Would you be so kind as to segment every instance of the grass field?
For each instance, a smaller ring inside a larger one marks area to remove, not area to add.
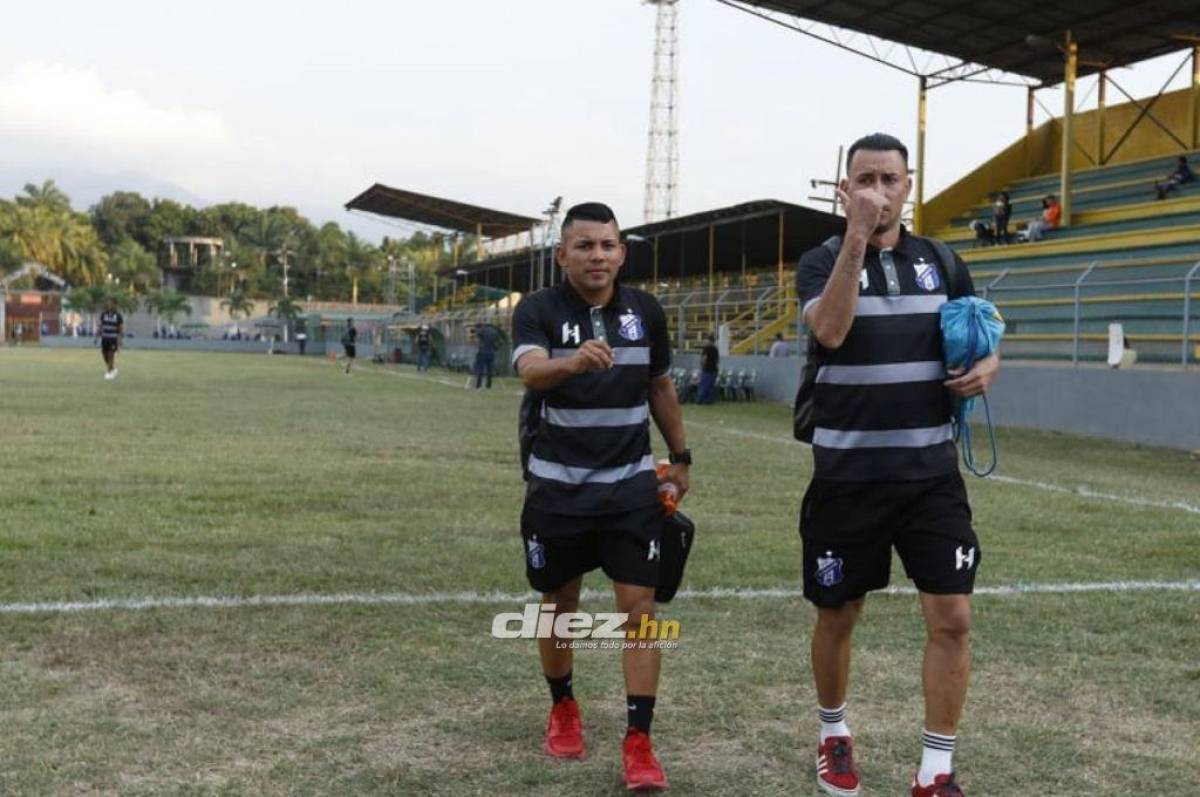
[[[491,619],[524,599],[465,601],[442,593],[524,593],[522,553],[516,527],[522,491],[515,451],[516,383],[504,380],[491,393],[464,391],[458,378],[367,366],[344,378],[329,362],[288,357],[124,352],[119,382],[104,382],[98,352],[0,349],[0,728],[0,792],[5,794],[618,795],[619,741],[625,719],[618,655],[604,650],[578,653],[575,676],[590,749],[584,762],[548,762],[539,750],[548,697],[531,642],[492,639]],[[968,481],[984,553],[979,587],[1156,581],[1187,589],[982,594],[975,599],[974,674],[956,761],[970,797],[1028,794],[1097,795],[1200,794],[1200,490],[1200,462],[1184,453],[1029,432],[1000,435],[1003,481]],[[812,609],[792,592],[719,595],[704,590],[799,587],[797,511],[810,468],[809,452],[790,440],[787,408],[764,404],[685,409],[696,465],[686,508],[701,529],[685,586],[696,591],[663,610],[681,623],[680,646],[665,654],[655,743],[676,794],[811,795],[816,722],[806,654]],[[849,720],[856,733],[865,795],[904,795],[919,755],[921,624],[914,597],[886,593],[872,598],[856,638]],[[330,595],[337,593],[434,596],[409,603],[19,611],[17,604],[199,596]],[[610,611],[611,599],[598,592],[583,608]],[[598,573],[584,583],[606,589]]]

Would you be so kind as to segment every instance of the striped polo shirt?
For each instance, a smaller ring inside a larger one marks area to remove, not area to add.
[[[853,323],[842,346],[832,351],[816,345],[819,366],[813,396],[814,423],[813,444],[815,478],[854,481],[880,480],[899,481],[931,478],[955,472],[958,464],[953,440],[951,395],[943,384],[946,377],[940,323],[940,308],[947,300],[946,275],[930,242],[908,233],[902,226],[900,239],[894,248],[867,247]],[[805,311],[817,304],[836,261],[830,249],[819,247],[803,254],[797,270],[797,289]],[[961,258],[957,265],[962,277],[962,293],[974,294],[969,274]]]
[[[572,376],[545,394],[541,419],[528,465],[526,505],[539,510],[562,515],[618,514],[658,503],[657,484],[650,444],[648,395],[651,379],[666,373],[670,365],[670,348],[665,313],[651,294],[618,285],[610,302],[598,311],[605,329],[593,329],[592,308],[566,281],[523,298],[513,315],[513,364],[533,348],[546,351],[552,358],[570,358],[585,341],[603,336],[613,349],[615,365],[609,370]]]
[[[99,321],[100,337],[105,340],[118,340],[120,336],[121,327],[123,323],[123,316],[117,310],[110,311],[106,310],[99,315]]]

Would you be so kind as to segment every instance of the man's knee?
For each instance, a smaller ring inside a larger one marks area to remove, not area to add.
[[[559,614],[576,612],[579,606],[581,587],[577,581],[566,584],[552,592],[543,594],[542,604],[555,604],[555,614]]]
[[[816,633],[827,636],[837,638],[847,637],[851,634],[861,614],[865,604],[865,598],[859,598],[836,608],[818,608]]]
[[[971,615],[969,599],[965,596],[938,596],[929,602],[929,609],[926,614],[927,632],[930,638],[949,641],[964,641],[969,637],[971,626]]]

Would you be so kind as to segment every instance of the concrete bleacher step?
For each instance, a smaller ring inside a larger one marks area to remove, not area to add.
[[[1199,150],[1181,151],[1175,153],[1102,166],[1095,166],[1077,170],[1072,173],[1072,182],[1079,186],[1085,186],[1093,182],[1118,177],[1128,178],[1170,173],[1179,155],[1186,155],[1190,160],[1200,154]],[[1012,182],[1009,187],[1010,192],[1015,191],[1056,191],[1060,183],[1060,172],[1053,172],[1020,179]]]
[[[1179,227],[1200,225],[1200,209],[1191,211],[1154,217],[1131,218],[1091,224],[1079,224],[1046,232],[1045,241],[1059,241],[1068,239],[1101,236],[1115,233],[1162,230]],[[953,249],[960,250],[976,248],[974,237],[967,240],[953,240],[947,241]],[[1013,244],[1021,247],[1026,244]]]
[[[1170,200],[1157,201],[1152,181],[1135,181],[1101,185],[1093,188],[1075,190],[1073,208],[1076,214],[1086,211],[1120,210],[1126,207],[1147,204],[1165,205],[1169,202],[1200,199],[1200,181],[1179,187],[1170,194]],[[994,218],[991,203],[982,202],[972,207],[966,214],[955,216],[944,230],[969,230],[971,223],[977,219],[991,223]],[[1015,228],[1015,221],[1040,216],[1042,193],[1032,198],[1011,202],[1012,210],[1010,229]]]

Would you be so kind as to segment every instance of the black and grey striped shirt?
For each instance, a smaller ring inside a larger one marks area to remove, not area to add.
[[[897,247],[881,250],[868,246],[853,323],[843,345],[834,351],[816,347],[820,365],[813,397],[815,428],[813,438],[815,478],[842,480],[912,480],[930,478],[953,472],[958,468],[951,423],[951,398],[942,381],[946,380],[939,309],[947,300],[946,275],[930,242],[902,230]],[[819,247],[803,254],[797,270],[797,289],[805,310],[817,303],[836,261],[830,249]],[[961,275],[957,293],[974,294],[967,267],[960,259],[957,265]]]
[[[670,365],[669,339],[665,315],[657,300],[651,294],[618,285],[612,300],[601,311],[606,341],[613,347],[615,364],[610,371],[573,376],[545,394],[542,418],[528,464],[527,505],[540,510],[565,515],[615,514],[657,504],[657,485],[650,445],[648,396],[651,379],[666,373]],[[583,342],[598,337],[592,327],[591,308],[566,281],[523,298],[513,315],[513,363],[533,349],[545,350],[552,358],[571,357]]]
[[[121,313],[117,311],[106,311],[100,313],[99,320],[100,337],[105,340],[117,340],[120,338],[121,328],[123,324],[123,317]]]

